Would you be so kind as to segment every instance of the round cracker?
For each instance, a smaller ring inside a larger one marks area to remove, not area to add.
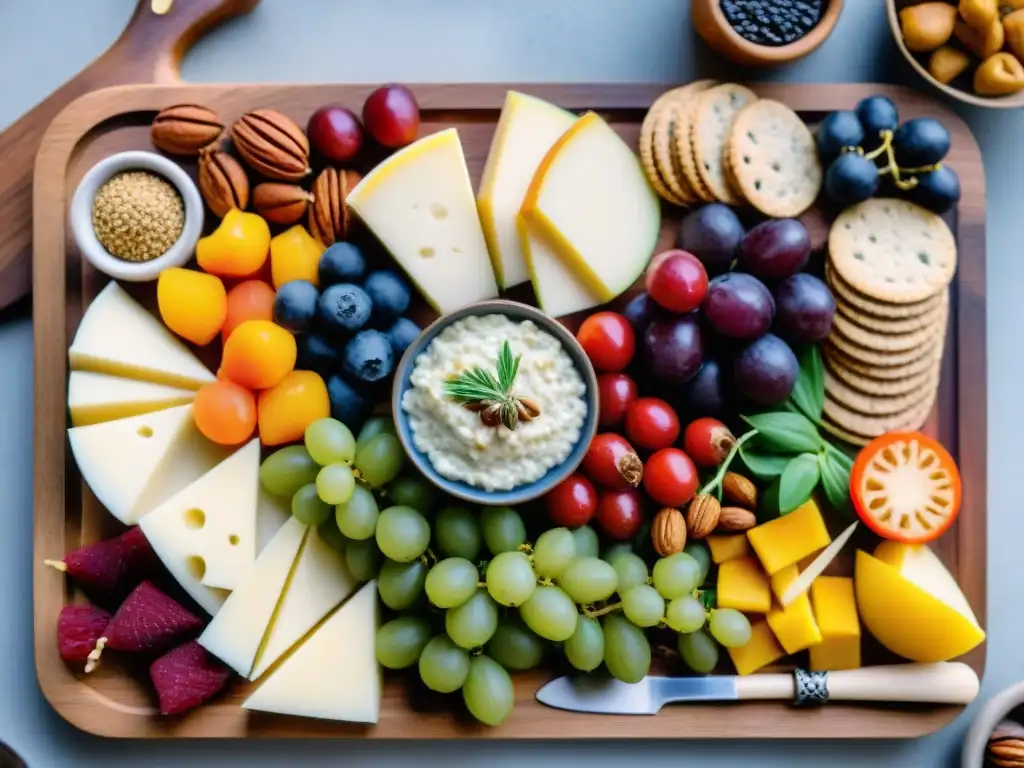
[[[651,139],[655,163],[665,184],[675,197],[682,200],[688,205],[696,204],[700,199],[686,181],[675,154],[676,111],[673,106],[687,103],[701,93],[717,85],[716,80],[699,80],[668,92],[658,99],[656,105],[660,104],[660,113],[656,116]]]
[[[696,100],[691,100],[675,106],[674,140],[675,146],[674,155],[678,162],[684,178],[700,199],[705,202],[715,202],[715,197],[704,184],[698,172],[691,140],[691,128],[696,112]]]
[[[833,331],[828,338],[826,344],[842,353],[846,357],[864,364],[886,368],[901,367],[910,365],[932,353],[936,347],[941,346],[942,334],[936,334],[921,346],[914,349],[897,352],[889,352],[866,348],[854,343],[837,333],[833,327]]]
[[[919,429],[926,421],[934,405],[937,390],[933,390],[917,404],[901,413],[881,416],[873,416],[858,413],[826,396],[823,410],[822,427],[848,442],[850,437],[859,438],[864,445],[872,439],[888,432]]]
[[[697,172],[705,186],[721,202],[731,205],[740,205],[743,198],[734,192],[727,181],[722,160],[735,118],[744,107],[756,101],[758,97],[749,89],[736,84],[728,83],[710,89],[699,96],[695,102],[695,115],[691,125],[691,141]]]
[[[820,192],[823,175],[813,135],[801,118],[790,108],[778,101],[761,98],[742,109],[734,120],[729,141],[730,162],[741,194],[756,208],[766,215],[778,218],[797,217],[811,207]]]
[[[925,370],[905,377],[892,379],[878,378],[862,371],[853,370],[833,355],[823,355],[825,366],[833,377],[841,381],[848,387],[865,395],[885,397],[898,397],[918,390],[927,383],[930,378],[937,375],[941,358],[931,357],[931,363]]]
[[[865,348],[887,352],[899,352],[912,350],[928,342],[933,335],[938,332],[939,324],[945,322],[947,312],[943,303],[935,311],[924,317],[914,319],[925,321],[918,327],[900,331],[895,330],[886,322],[873,322],[870,327],[866,328],[851,320],[838,310],[833,317],[833,327],[839,335]]]
[[[869,379],[894,382],[921,375],[930,370],[941,361],[943,350],[942,344],[934,347],[921,357],[917,359],[902,365],[875,365],[857,360],[826,343],[822,348],[823,357],[835,369],[841,368]]]
[[[881,318],[862,311],[837,297],[836,306],[837,314],[843,316],[848,321],[869,332],[878,332],[898,334],[904,334],[930,327],[938,319],[939,305],[932,309],[920,315],[900,319],[892,318]],[[940,306],[942,302],[942,297],[947,294],[940,294]]]
[[[941,302],[942,292],[921,302],[902,304],[886,303],[864,296],[845,283],[831,265],[830,260],[826,259],[825,266],[826,281],[836,297],[837,304],[841,301],[850,307],[869,315],[887,320],[919,317],[935,310]]]
[[[858,413],[873,416],[883,416],[903,413],[917,405],[938,387],[937,371],[928,376],[921,387],[899,395],[883,394],[879,393],[873,394],[864,393],[848,385],[836,376],[826,367],[824,373],[824,381],[826,397]]]
[[[873,198],[844,210],[832,225],[829,238],[829,259],[837,274],[854,290],[879,301],[899,304],[923,301],[943,291],[953,279],[957,262],[957,250],[954,236],[944,221],[936,214],[910,202],[894,198]]]
[[[638,145],[639,153],[642,167],[651,185],[660,197],[672,204],[679,206],[687,205],[687,201],[675,195],[668,187],[667,183],[662,177],[655,160],[654,143],[654,128],[661,112],[670,110],[668,103],[658,106],[664,96],[658,99],[647,113],[642,124]]]

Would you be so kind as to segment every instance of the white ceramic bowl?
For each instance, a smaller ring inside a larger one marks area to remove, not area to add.
[[[962,749],[961,760],[961,768],[983,768],[986,764],[986,753],[989,738],[998,723],[1007,717],[1010,712],[1024,704],[1024,682],[1019,682],[1001,691],[986,703],[976,715],[965,736]]]
[[[203,202],[198,188],[185,171],[173,161],[155,153],[144,151],[126,151],[104,159],[89,170],[77,187],[70,206],[70,224],[75,241],[82,255],[98,270],[116,279],[132,282],[154,281],[164,269],[182,266],[190,259],[203,228],[204,218]],[[183,200],[185,212],[183,231],[177,241],[161,256],[145,262],[132,262],[114,256],[105,249],[95,234],[92,222],[93,202],[100,187],[113,176],[130,170],[145,170],[160,175],[177,189]]]

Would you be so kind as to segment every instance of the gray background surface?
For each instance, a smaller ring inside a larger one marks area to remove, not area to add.
[[[185,61],[184,77],[191,81],[671,81],[731,73],[693,38],[686,0],[266,0],[253,14],[206,38]],[[442,766],[559,765],[585,760],[592,766],[609,766],[639,760],[651,768],[672,765],[745,766],[953,766],[959,741],[977,705],[946,730],[917,742],[814,742],[514,743],[204,742],[115,742],[90,738],[64,723],[43,700],[36,682],[32,652],[31,553],[32,519],[32,331],[25,309],[0,315],[0,736],[34,766],[202,766],[223,763],[246,765]],[[981,699],[1024,677],[1024,659],[1018,650],[1024,622],[1017,586],[1024,522],[1018,490],[1021,423],[1019,383],[1024,377],[1019,340],[1024,264],[1020,252],[1023,113],[964,111],[982,147],[988,175],[989,410],[989,523],[990,529],[988,659]],[[99,54],[116,38],[134,8],[135,0],[0,0],[0,127],[6,126]],[[810,58],[771,77],[801,81],[904,81],[921,87],[895,52],[880,0],[847,0],[847,8],[831,40]]]

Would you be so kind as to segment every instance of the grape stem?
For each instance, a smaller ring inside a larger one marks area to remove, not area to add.
[[[587,606],[582,606],[582,611],[585,616],[595,619],[622,609],[622,603],[620,602],[609,604],[599,609],[595,609]]]
[[[735,458],[743,444],[758,434],[757,430],[753,429],[743,435],[736,440],[723,461],[714,477],[709,481],[699,490],[697,495],[703,495],[715,492],[718,499],[721,500],[722,496],[722,483],[727,472],[732,462]]]
[[[897,163],[893,146],[893,140],[894,134],[892,130],[884,130],[880,132],[882,142],[878,148],[863,155],[867,160],[874,160],[884,154],[887,162],[885,166],[879,169],[879,175],[891,175],[894,182],[899,189],[906,191],[912,189],[918,185],[919,181],[916,174],[931,172],[940,168],[942,164],[937,164],[912,168],[900,168]],[[903,178],[903,174],[909,176],[909,178]]]

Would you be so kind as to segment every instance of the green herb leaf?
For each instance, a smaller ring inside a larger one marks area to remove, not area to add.
[[[814,424],[800,413],[782,412],[772,412],[743,417],[745,421],[758,431],[762,443],[777,451],[787,453],[817,453],[825,444]]]
[[[821,356],[818,345],[811,344],[806,346],[801,352],[799,373],[790,400],[797,410],[816,424],[821,420],[824,401],[824,370]]]
[[[779,512],[784,515],[794,510],[807,501],[810,497],[819,480],[819,474],[818,455],[810,453],[804,453],[790,460],[782,474],[779,481]]]
[[[828,445],[826,450],[818,455],[818,460],[821,484],[826,497],[833,508],[841,512],[849,512],[851,508],[850,485],[850,468],[843,460],[847,456]]]
[[[717,596],[717,590],[713,588],[699,590],[699,599],[705,609],[710,610],[716,608]]]
[[[791,457],[779,454],[775,454],[748,449],[744,444],[739,451],[741,459],[749,472],[762,480],[770,480],[780,476]]]
[[[509,342],[506,340],[503,345],[497,363],[498,383],[503,392],[508,393],[511,389],[518,371],[519,363],[522,356],[513,357]]]
[[[478,367],[463,372],[457,378],[447,381],[444,387],[446,395],[462,403],[485,402],[508,402],[514,407],[511,391],[518,369],[521,356],[513,357],[508,341],[505,341],[497,359],[497,379],[491,371]]]

